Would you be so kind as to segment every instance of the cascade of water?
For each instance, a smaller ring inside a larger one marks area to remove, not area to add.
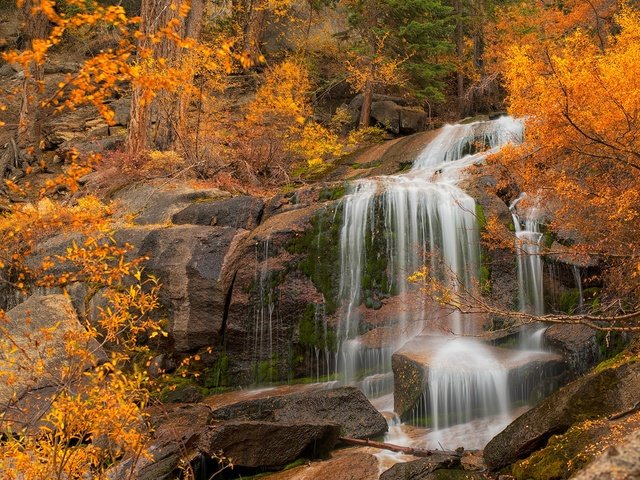
[[[253,350],[254,354],[255,380],[259,383],[269,383],[273,380],[272,375],[272,362],[274,358],[274,334],[277,327],[276,304],[276,294],[271,276],[269,261],[270,237],[256,247],[257,265],[261,265],[256,273],[257,283],[257,303],[254,316],[254,327]]]
[[[462,170],[473,163],[483,161],[487,154],[509,141],[522,141],[523,123],[508,117],[502,117],[498,120],[461,125],[447,125],[418,157],[410,171],[402,174],[358,181],[353,185],[351,193],[343,198],[343,221],[340,240],[341,260],[340,294],[343,301],[343,312],[338,325],[338,351],[336,369],[342,374],[344,382],[353,383],[358,377],[358,371],[368,374],[381,374],[390,372],[390,356],[396,348],[423,329],[426,312],[411,311],[412,318],[408,319],[405,311],[398,312],[397,327],[385,345],[374,353],[380,358],[374,363],[362,359],[362,350],[367,348],[357,338],[361,334],[359,304],[368,299],[363,298],[363,277],[370,284],[380,272],[372,271],[373,257],[380,254],[372,250],[381,245],[386,249],[383,268],[386,278],[378,293],[403,298],[411,289],[407,277],[425,265],[430,266],[430,274],[449,283],[450,288],[474,289],[480,268],[479,236],[475,201],[456,185],[462,176]],[[471,333],[459,315],[452,315],[448,329],[455,333]]]
[[[480,343],[464,339],[456,339],[447,343],[437,351],[430,365],[427,386],[429,395],[424,397],[424,401],[430,402],[424,411],[430,412],[430,422],[435,431],[457,424],[465,423],[475,418],[481,418],[497,414],[507,414],[509,407],[509,396],[507,380],[508,371],[501,363],[497,361],[486,346]]]
[[[579,267],[574,265],[572,269],[573,274],[575,283],[578,290],[578,308],[577,313],[580,313],[584,311],[583,304],[584,302],[581,276]]]
[[[543,236],[540,231],[539,216],[539,209],[534,206],[530,208],[523,219],[517,210],[517,205],[525,196],[521,195],[510,205],[516,236],[516,249],[518,269],[519,301],[519,309],[538,315],[544,314],[543,277],[543,264],[541,256],[541,243]]]

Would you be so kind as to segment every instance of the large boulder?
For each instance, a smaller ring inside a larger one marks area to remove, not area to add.
[[[151,420],[153,430],[152,437],[146,447],[149,457],[143,456],[132,458],[126,458],[109,470],[106,477],[110,480],[167,480],[178,478],[180,467],[194,457],[197,453],[197,446],[203,434],[207,433],[211,417],[211,409],[205,405],[195,404],[191,405],[181,405],[154,407],[147,411]]]
[[[186,224],[203,225],[226,226],[248,230],[254,229],[260,222],[264,206],[264,202],[259,198],[247,196],[239,196],[224,200],[214,201],[203,201],[191,204],[183,210],[175,214],[172,219],[173,224]]]
[[[610,447],[600,456],[581,472],[571,478],[575,480],[630,480],[640,478],[640,430],[625,437],[618,445]]]
[[[148,255],[149,259],[145,264],[146,272],[157,277],[162,285],[160,292],[160,300],[169,317],[169,330],[176,352],[187,352],[203,347],[218,344],[223,333],[227,298],[231,280],[226,274],[234,266],[236,249],[246,237],[247,232],[229,227],[219,227],[185,225],[166,228],[132,227],[118,231],[113,235],[119,243],[127,242],[135,246],[135,255]]]
[[[435,454],[431,456],[408,462],[402,463],[398,463],[381,474],[380,480],[424,480],[433,472],[440,469],[451,469],[460,466],[460,456],[444,454]]]
[[[549,327],[544,333],[544,339],[547,344],[564,356],[572,373],[579,376],[587,371],[601,359],[600,348],[596,336],[596,331],[586,325],[572,324],[557,324]]]
[[[618,366],[595,371],[570,383],[518,418],[486,445],[484,452],[485,461],[488,467],[496,470],[511,464],[519,459],[527,457],[536,450],[543,447],[551,436],[565,432],[576,422],[598,418],[634,408],[640,395],[640,361],[631,361]]]
[[[16,307],[6,312],[0,330],[0,406],[4,407],[22,397],[27,391],[64,384],[65,370],[70,366],[88,368],[106,359],[106,355],[94,338],[89,335],[80,322],[69,298],[63,295],[33,295]],[[69,350],[69,345],[75,345],[73,351]]]
[[[251,421],[231,421],[211,425],[198,444],[199,451],[213,458],[221,457],[238,467],[279,469],[301,457],[314,458],[325,457],[338,442],[340,426],[332,422],[312,423],[303,421],[285,422]]]
[[[385,419],[371,404],[361,391],[353,387],[344,387],[336,389],[320,391],[313,391],[239,402],[231,405],[224,406],[213,411],[213,418],[217,420],[255,420],[281,422],[334,423],[340,425],[340,436],[356,438],[370,438],[379,436],[385,433],[388,427]]]
[[[389,131],[395,134],[412,134],[424,130],[429,116],[424,111],[415,108],[403,107],[390,100],[383,100],[381,101],[374,101],[371,106],[371,117],[379,124],[383,126]]]
[[[318,242],[313,224],[315,216],[324,207],[320,204],[284,212],[270,217],[251,233],[238,249],[233,274],[225,327],[225,348],[229,358],[227,376],[235,384],[263,383],[285,380],[291,375],[300,376],[305,370],[304,362],[292,362],[304,355],[300,339],[301,325],[306,321],[311,330],[315,311],[329,301],[329,293],[320,292],[321,285],[336,284],[313,275],[312,269],[322,269],[332,276],[335,272],[329,259],[331,254],[337,258],[337,246],[333,244],[333,250],[324,252],[326,262],[318,264],[313,251]],[[314,335],[309,335],[308,343],[314,342],[324,350],[324,344],[320,345],[321,340]]]
[[[227,198],[231,195],[216,188],[204,189],[197,189],[185,184],[169,184],[163,183],[142,183],[126,186],[113,195],[113,199],[119,206],[118,215],[124,217],[133,215],[133,223],[140,225],[151,225],[155,224],[165,225],[170,223],[174,215],[197,202],[219,200]]]

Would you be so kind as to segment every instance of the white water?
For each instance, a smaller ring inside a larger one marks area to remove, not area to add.
[[[520,311],[538,315],[544,314],[544,298],[543,275],[542,246],[543,235],[540,231],[541,212],[536,204],[530,205],[526,208],[518,208],[524,199],[528,199],[526,194],[521,194],[510,206],[516,237],[515,245],[518,270],[519,306]],[[546,326],[533,325],[522,330],[520,337],[520,348],[527,350],[541,350],[543,346],[543,336]]]
[[[459,424],[464,424],[476,418],[482,418],[492,415],[507,415],[509,408],[509,399],[507,379],[508,369],[494,357],[485,345],[468,339],[460,338],[446,342],[435,355],[430,365],[428,379],[428,405],[425,397],[424,414],[431,413],[431,425],[435,431]]]
[[[431,331],[428,320],[431,312],[425,308],[398,313],[397,326],[384,348],[371,349],[360,343],[362,304],[364,300],[363,279],[369,261],[379,252],[373,251],[374,245],[385,247],[388,293],[402,297],[413,288],[407,281],[408,276],[426,265],[431,276],[447,283],[450,288],[472,291],[477,287],[480,265],[479,231],[475,200],[457,186],[467,167],[483,162],[487,155],[509,142],[521,142],[523,133],[522,123],[508,116],[489,122],[445,126],[440,133],[418,156],[412,169],[404,174],[374,178],[355,182],[351,192],[343,201],[343,221],[341,239],[341,294],[343,309],[338,328],[339,352],[337,366],[345,382],[359,385],[371,398],[388,393],[392,353],[417,334]],[[461,339],[450,341],[443,337],[442,346],[435,349],[429,368],[426,393],[412,415],[426,419],[430,427],[429,442],[464,441],[466,447],[479,447],[511,420],[508,370],[481,342]],[[450,334],[474,333],[474,328],[460,314],[451,314],[447,328]],[[407,438],[402,426],[396,420],[387,439],[393,443],[416,442]],[[457,438],[464,426],[487,423],[482,432],[475,432],[475,440]],[[531,287],[524,285],[529,274],[523,258],[520,278],[523,292]],[[541,293],[535,301],[535,308],[543,304]],[[362,380],[357,380],[360,371],[368,375]]]
[[[518,266],[519,303],[520,311],[528,312],[538,315],[544,314],[543,277],[543,264],[541,256],[541,243],[544,235],[540,232],[540,210],[536,205],[530,206],[522,213],[518,211],[517,206],[527,196],[521,195],[510,205],[516,236],[516,250]]]
[[[430,274],[447,282],[451,288],[474,289],[479,273],[479,237],[475,200],[457,186],[465,168],[481,161],[508,141],[519,142],[522,138],[523,127],[521,122],[507,116],[494,121],[445,126],[440,133],[421,153],[408,173],[357,181],[343,201],[343,223],[340,240],[341,260],[341,274],[340,293],[343,300],[343,310],[338,327],[339,352],[338,367],[346,382],[353,382],[358,365],[355,358],[359,345],[353,341],[361,333],[358,307],[363,300],[362,279],[367,260],[367,250],[381,234],[386,248],[388,293],[401,296],[409,290],[408,276],[427,264],[430,268]],[[406,314],[400,314],[396,336],[389,343],[391,351],[423,330],[426,312],[422,311],[421,318],[406,319]],[[448,329],[454,333],[471,333],[459,316],[453,315]],[[480,149],[481,153],[469,154],[476,149]],[[384,361],[379,364],[383,366],[390,362]]]

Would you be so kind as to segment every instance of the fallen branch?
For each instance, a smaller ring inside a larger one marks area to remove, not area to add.
[[[368,439],[364,440],[345,437],[340,437],[339,439],[343,444],[358,446],[366,446],[401,453],[418,457],[429,457],[437,454],[455,456],[460,457],[462,454],[462,450],[458,451],[430,450],[419,449],[391,444],[372,441]]]

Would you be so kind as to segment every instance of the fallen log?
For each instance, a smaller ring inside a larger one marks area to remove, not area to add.
[[[464,450],[460,449],[455,451],[435,450],[428,450],[402,446],[392,444],[373,441],[366,439],[366,440],[344,437],[339,437],[339,440],[344,444],[356,446],[366,446],[401,453],[418,457],[429,457],[437,454],[442,455],[447,455],[461,457]]]

